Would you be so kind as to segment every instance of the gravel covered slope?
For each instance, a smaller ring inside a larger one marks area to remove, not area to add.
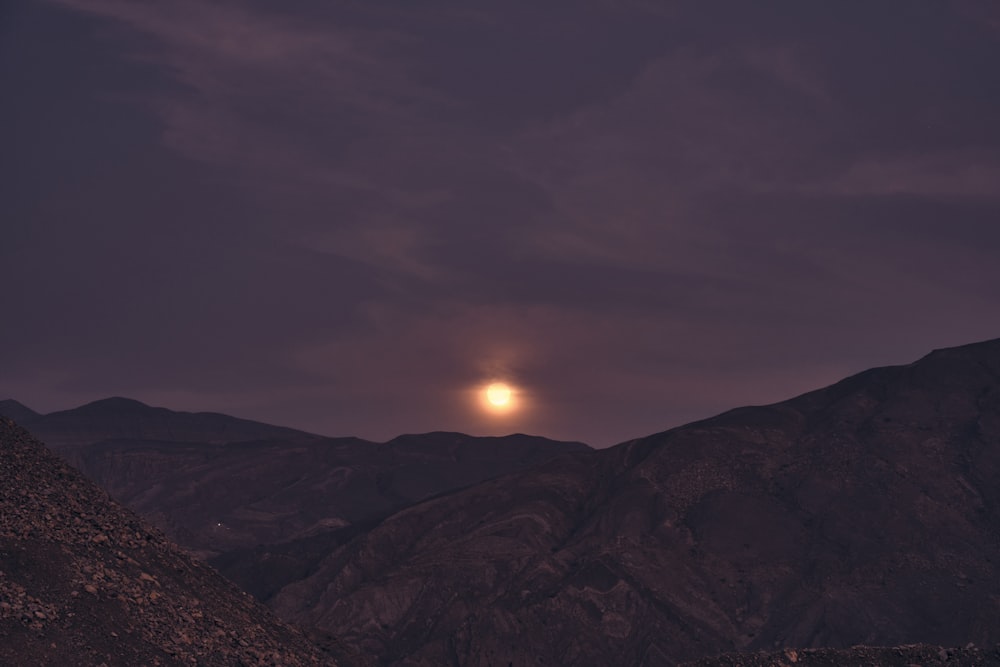
[[[0,418],[0,665],[96,666],[175,665],[280,665],[288,667],[335,664],[299,633],[278,621],[264,608],[211,569],[192,560],[11,421]]]
[[[952,667],[1000,667],[1000,647],[992,649],[982,649],[971,646],[963,648],[945,648],[923,644],[915,644],[895,647],[879,647],[857,646],[846,649],[811,649],[799,650],[787,649],[775,652],[728,654],[687,663],[682,667],[935,667],[941,665]]]

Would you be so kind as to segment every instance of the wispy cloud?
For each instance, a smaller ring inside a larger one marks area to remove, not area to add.
[[[580,0],[571,7],[532,0],[266,3],[261,0],[52,0],[38,15],[73,34],[72,45],[25,21],[25,74],[3,81],[27,100],[16,119],[45,142],[20,141],[11,172],[26,184],[15,212],[26,221],[7,270],[27,274],[39,255],[57,259],[19,295],[27,325],[0,330],[3,348],[19,352],[4,368],[68,396],[101,390],[208,400],[231,392],[258,406],[270,395],[338,413],[317,431],[443,427],[443,415],[473,428],[470,414],[441,406],[442,397],[502,368],[514,373],[552,409],[529,424],[551,434],[616,433],[630,436],[742,400],[770,399],[879,362],[909,344],[892,362],[996,329],[996,211],[1000,170],[994,12],[977,0],[965,15],[946,3],[860,9],[851,3],[728,3]],[[56,67],[69,52],[95,77],[71,86]],[[120,83],[132,105],[89,104]],[[52,324],[53,313],[77,323],[72,330]]]
[[[926,198],[941,197],[963,197],[1000,199],[1000,163],[995,155],[978,151],[948,151],[907,156],[880,158],[867,158],[851,165],[842,173],[825,182],[804,185],[802,191],[850,196],[887,195],[907,195]]]
[[[207,3],[188,0],[166,3],[107,0],[52,0],[61,6],[103,17],[143,36],[143,41],[130,40],[131,56],[161,66],[177,84],[149,100],[164,125],[164,139],[170,147],[190,158],[283,173],[290,178],[328,178],[338,170],[338,157],[349,151],[359,132],[372,125],[400,123],[413,105],[445,102],[407,76],[404,58],[393,52],[404,39],[401,35],[355,27],[342,27],[333,22],[310,22],[308,17],[297,17],[254,8],[251,4],[231,2]],[[350,183],[351,177],[341,173],[341,181]]]

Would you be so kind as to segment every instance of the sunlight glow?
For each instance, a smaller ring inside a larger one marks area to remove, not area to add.
[[[495,381],[481,387],[479,391],[479,397],[480,403],[483,409],[496,415],[508,413],[517,408],[517,401],[518,393],[515,388],[504,382]]]
[[[486,390],[486,396],[488,401],[495,406],[502,406],[506,405],[510,402],[512,393],[510,387],[503,383],[493,383],[488,386]]]

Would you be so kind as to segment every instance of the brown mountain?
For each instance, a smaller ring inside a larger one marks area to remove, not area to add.
[[[9,399],[0,401],[0,417],[4,417],[22,423],[30,421],[41,416],[40,414],[15,400]]]
[[[999,340],[935,352],[911,365],[870,370],[824,389],[770,406],[737,409],[714,418],[596,452],[573,454],[402,510],[359,535],[330,540],[330,549],[301,580],[285,585],[270,603],[285,619],[329,633],[390,665],[669,665],[723,652],[923,642],[948,646],[993,645],[1000,637],[1000,348]]]
[[[29,410],[28,428],[38,437],[58,444],[53,448],[122,503],[141,514],[177,542],[202,558],[263,544],[285,542],[379,518],[425,498],[470,485],[511,471],[524,469],[567,451],[588,451],[587,445],[554,441],[526,435],[484,438],[444,432],[402,436],[383,444],[352,438],[329,438],[217,414],[176,412],[114,397],[62,412],[40,415]],[[28,409],[13,401],[0,403],[0,415],[7,404],[17,413]]]
[[[284,438],[219,445],[130,440],[112,440],[75,448],[69,459],[118,500],[148,518],[179,543],[203,557],[261,544],[287,541],[381,517],[427,497],[466,486],[511,471],[527,468],[566,451],[587,451],[587,446],[522,435],[480,438],[454,433],[436,433],[401,437],[382,445],[353,438]]]
[[[288,666],[333,664],[299,634],[275,619],[270,612],[212,570],[192,560],[8,419],[0,419],[0,665],[133,667],[137,665]]]
[[[149,406],[132,399],[113,397],[93,402],[73,409],[32,416],[10,414],[5,408],[17,412],[18,402],[10,400],[0,403],[0,414],[15,420],[51,448],[62,451],[84,445],[112,439],[210,443],[217,444],[273,438],[291,438],[318,437],[301,431],[232,417],[227,415],[208,412],[190,413]]]

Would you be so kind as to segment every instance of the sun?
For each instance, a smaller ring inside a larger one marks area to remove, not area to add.
[[[499,407],[505,406],[510,403],[512,396],[512,392],[509,386],[504,383],[497,382],[489,385],[486,389],[486,397],[488,402],[493,405]]]
[[[483,408],[487,411],[499,415],[508,413],[514,410],[517,405],[518,392],[508,383],[499,381],[495,381],[483,386],[479,391],[480,402]]]

